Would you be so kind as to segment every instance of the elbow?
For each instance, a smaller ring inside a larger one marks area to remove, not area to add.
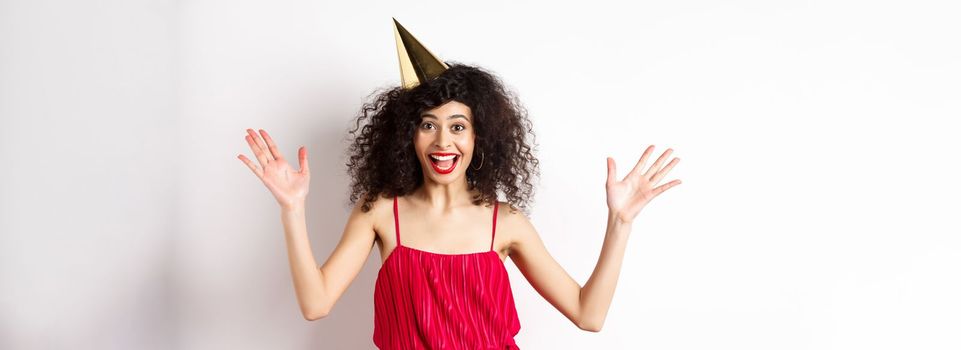
[[[595,333],[600,331],[601,330],[603,325],[603,321],[599,321],[601,322],[579,322],[577,325],[579,329],[586,331]]]
[[[331,311],[327,308],[323,308],[321,309],[312,309],[302,310],[302,314],[307,321],[313,321],[327,317]]]
[[[325,318],[328,314],[316,313],[312,314],[308,313],[304,313],[303,315],[306,321],[315,321],[319,319]]]

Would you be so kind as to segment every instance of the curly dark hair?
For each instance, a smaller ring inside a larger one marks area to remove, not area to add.
[[[423,172],[415,151],[413,140],[423,112],[453,100],[465,104],[472,111],[475,136],[474,153],[483,153],[483,166],[480,157],[474,157],[466,173],[469,189],[479,192],[472,199],[474,205],[489,204],[498,197],[498,190],[502,191],[511,207],[529,214],[529,207],[534,191],[531,178],[539,176],[538,163],[526,138],[536,147],[532,125],[527,117],[527,112],[514,93],[507,89],[498,77],[482,68],[464,64],[448,62],[449,68],[438,76],[409,89],[398,86],[376,90],[367,97],[375,96],[362,106],[350,135],[353,139],[348,150],[347,170],[351,178],[349,203],[353,204],[363,196],[362,211],[367,212],[379,195],[387,198],[409,194],[423,184]]]

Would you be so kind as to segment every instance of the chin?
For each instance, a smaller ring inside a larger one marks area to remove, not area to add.
[[[429,169],[422,169],[428,174],[427,178],[431,181],[438,184],[449,184],[458,182],[460,178],[464,176],[463,172],[456,171],[446,174],[439,174],[432,171],[434,170],[427,168]]]
[[[446,177],[442,179],[440,179],[435,177],[431,177],[431,181],[436,184],[443,185],[447,185],[455,183],[459,182],[458,181],[459,177],[455,177],[451,176],[450,177]]]

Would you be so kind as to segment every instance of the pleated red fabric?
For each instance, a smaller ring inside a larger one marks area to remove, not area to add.
[[[429,252],[401,245],[396,196],[394,202],[395,232],[398,246],[390,253],[380,269],[375,283],[374,300],[374,329],[373,340],[378,349],[519,349],[514,340],[520,326],[506,269],[497,252],[493,250],[493,239],[496,232],[496,216],[498,203],[494,203],[491,245],[490,251],[464,254],[446,254]]]

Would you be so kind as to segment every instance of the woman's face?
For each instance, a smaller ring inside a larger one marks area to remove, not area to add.
[[[421,119],[414,137],[414,146],[425,176],[425,181],[430,179],[437,183],[444,184],[452,183],[464,176],[472,158],[475,138],[472,114],[469,107],[462,103],[453,100],[444,104],[421,113]]]

